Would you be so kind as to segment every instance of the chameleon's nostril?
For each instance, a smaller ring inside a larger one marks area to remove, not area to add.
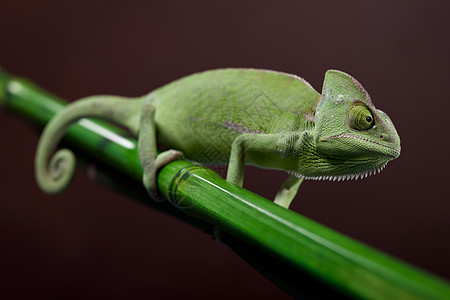
[[[382,135],[380,135],[379,138],[382,139],[385,137]]]

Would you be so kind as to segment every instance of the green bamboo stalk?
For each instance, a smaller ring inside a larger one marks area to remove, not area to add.
[[[254,268],[270,280],[288,294],[297,299],[348,299],[348,296],[329,286],[324,282],[304,271],[290,265],[278,258],[230,235],[222,231],[220,235],[221,242],[228,246]],[[167,214],[198,228],[202,233],[214,234],[214,226],[203,220],[189,215],[178,209],[167,201],[158,204],[148,197],[147,193],[140,182],[135,180],[112,167],[100,162],[81,156],[77,152],[77,158],[81,165],[91,170],[94,164],[95,171],[94,179],[90,171],[90,177],[96,181],[139,202],[159,211]]]
[[[278,206],[270,201],[224,180],[211,170],[183,161],[176,161],[161,169],[158,179],[158,188],[179,209],[193,218],[199,218],[207,222],[279,260],[283,264],[307,274],[330,285],[339,291],[361,298],[374,299],[450,299],[450,286],[446,281],[400,261],[325,227],[294,212]],[[66,134],[65,141],[75,144],[88,154],[116,168],[140,182],[142,176],[142,172],[137,156],[136,141],[121,131],[108,124],[85,119],[72,126]],[[0,72],[0,103],[6,110],[14,112],[41,126],[48,122],[52,116],[64,108],[65,103],[60,99],[40,89],[28,81],[10,76],[4,72]]]

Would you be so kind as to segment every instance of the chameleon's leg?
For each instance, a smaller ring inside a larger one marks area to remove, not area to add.
[[[143,170],[143,183],[147,191],[157,202],[162,200],[158,192],[157,185],[157,173],[162,167],[171,162],[183,158],[182,152],[170,149],[159,154],[157,152],[156,127],[154,120],[155,107],[148,101],[142,108],[138,139],[138,154]]]
[[[269,153],[284,152],[286,155],[292,152],[293,147],[293,143],[303,137],[302,133],[294,132],[290,135],[282,134],[261,134],[251,133],[242,135],[236,138],[233,142],[231,149],[230,157],[227,175],[227,181],[231,182],[242,187],[243,182],[245,157],[246,153],[252,152]],[[274,202],[284,207],[288,207],[295,196],[303,179],[290,175],[286,181],[283,184],[276,196]]]
[[[277,193],[273,202],[288,209],[297,192],[303,180],[303,178],[299,178],[293,175],[289,175],[289,176],[282,185],[280,189]]]
[[[261,139],[258,134],[248,133],[250,134],[244,134],[238,137],[233,141],[229,160],[226,180],[237,185],[242,186],[243,184],[244,169],[245,157],[246,152],[251,150],[256,149],[258,144]],[[214,238],[221,244],[226,244],[223,238],[223,232],[219,227],[215,227],[213,234]]]
[[[276,139],[279,135],[270,134],[266,134],[248,133],[237,137],[232,144],[228,167],[227,175],[226,180],[237,185],[242,186],[243,184],[244,171],[245,157],[246,153],[251,152],[271,152],[276,143]]]

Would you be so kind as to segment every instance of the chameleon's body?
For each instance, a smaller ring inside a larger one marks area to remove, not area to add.
[[[256,133],[263,134],[279,132],[289,127],[288,119],[280,120],[283,113],[294,114],[299,120],[306,121],[305,116],[314,110],[321,96],[307,83],[295,76],[274,72],[255,70],[228,69],[228,70],[207,72],[196,74],[169,84],[155,91],[152,102],[155,108],[155,121],[157,125],[158,144],[182,151],[187,158],[206,163],[227,163],[232,143],[236,137],[245,133]],[[272,160],[267,159],[260,154],[253,158],[251,154],[247,157],[247,163],[255,163],[260,166],[273,167],[273,159],[279,160],[275,154]],[[217,155],[203,155],[201,150],[207,150],[212,148],[218,151]]]
[[[291,174],[274,201],[284,206],[288,206],[303,179],[339,179],[363,176],[383,168],[387,162],[400,155],[400,139],[388,116],[374,107],[367,93],[359,83],[347,74],[337,71],[327,71],[322,96],[306,82],[297,76],[272,71],[249,69],[223,69],[194,74],[166,85],[145,96],[133,100],[112,96],[94,96],[71,104],[48,125],[39,144],[36,160],[36,173],[39,184],[47,193],[59,192],[69,183],[73,169],[73,157],[65,150],[55,156],[60,171],[52,171],[53,166],[47,167],[50,156],[69,124],[82,117],[102,117],[123,125],[139,137],[139,154],[144,171],[144,184],[151,193],[156,194],[156,175],[159,168],[171,161],[182,157],[205,164],[229,164],[227,180],[242,186],[244,162],[267,168],[285,170]],[[176,150],[167,150],[158,156],[156,151],[157,145]]]

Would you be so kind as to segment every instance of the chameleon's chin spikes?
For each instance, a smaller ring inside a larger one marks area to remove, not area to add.
[[[295,176],[297,177],[309,180],[323,180],[336,181],[353,180],[362,179],[375,174],[379,173],[386,167],[387,163],[385,163],[385,164],[377,168],[369,170],[354,174],[340,175],[332,176],[334,175],[323,176],[325,175],[319,176],[304,176],[298,173],[292,172],[288,173]]]

